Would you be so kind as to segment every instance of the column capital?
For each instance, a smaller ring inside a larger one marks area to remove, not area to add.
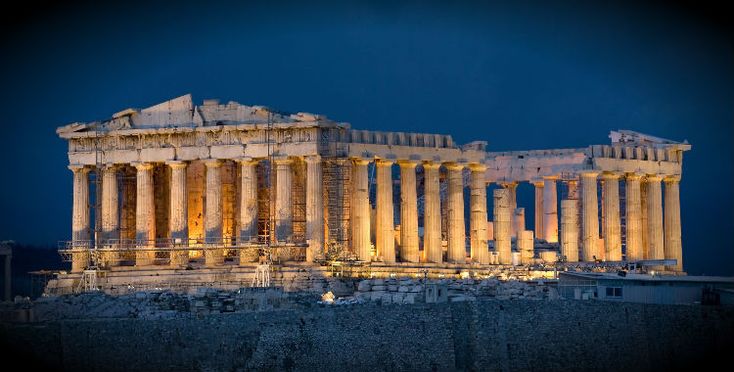
[[[259,161],[260,160],[255,158],[249,157],[239,157],[241,158],[232,159],[236,162],[245,165],[254,165],[258,163]]]
[[[397,161],[398,165],[402,168],[415,168],[417,165],[417,161],[408,159],[402,159]]]
[[[222,160],[218,159],[204,159],[203,162],[207,168],[216,168],[221,166],[222,164]]]
[[[647,174],[646,177],[646,182],[659,182],[663,180],[664,175],[658,174]]]
[[[80,164],[72,164],[67,167],[74,173],[81,172],[86,174],[87,173],[91,170],[90,168]]]
[[[182,161],[168,161],[164,164],[166,164],[172,169],[182,169],[186,168],[187,164],[186,162]]]
[[[121,165],[119,164],[111,163],[104,164],[102,169],[106,171],[115,171],[121,167]]]
[[[463,170],[466,166],[466,164],[462,163],[450,162],[444,163],[444,165],[449,171],[459,171]]]
[[[681,178],[681,175],[668,175],[664,177],[663,180],[666,184],[672,183],[676,183],[680,182]]]
[[[506,189],[509,188],[513,188],[517,187],[518,183],[517,181],[505,181],[501,182],[498,182],[498,183],[501,187]]]
[[[597,178],[600,173],[599,171],[595,170],[588,170],[580,172],[579,173],[580,177],[585,178]]]
[[[371,161],[371,159],[367,159],[360,157],[352,157],[351,159],[354,164],[357,165],[363,166],[368,165]]]
[[[153,164],[152,163],[142,162],[133,162],[129,164],[134,167],[138,170],[140,171],[143,170],[150,170],[153,168]]]
[[[630,173],[626,173],[625,175],[625,179],[629,181],[639,181],[644,175],[645,174],[634,172]]]
[[[322,157],[320,155],[316,154],[314,155],[308,155],[304,157],[305,162],[309,164],[314,164],[319,163],[322,161]]]
[[[529,183],[538,188],[542,188],[545,186],[544,179],[532,179],[534,180],[530,180]]]
[[[293,159],[287,156],[283,155],[281,156],[274,156],[273,158],[273,162],[277,165],[289,165],[293,163]]]
[[[440,168],[441,164],[436,162],[432,162],[428,161],[429,162],[423,162],[422,165],[424,169],[438,170]]]
[[[389,159],[384,159],[380,158],[382,159],[376,159],[376,161],[375,162],[377,167],[390,167],[395,163],[393,160]]]
[[[607,180],[618,180],[621,176],[621,174],[613,172],[608,172],[606,171],[601,174],[601,178]]]
[[[547,175],[549,176],[544,176],[542,177],[543,181],[557,181],[560,177],[557,175]]]
[[[484,172],[487,170],[487,166],[485,164],[479,163],[470,163],[468,166],[469,169],[473,172]]]

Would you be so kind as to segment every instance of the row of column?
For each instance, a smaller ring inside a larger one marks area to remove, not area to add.
[[[682,271],[682,254],[679,185],[680,176],[645,175],[633,173],[623,175],[606,172],[582,172],[580,176],[582,192],[580,213],[577,197],[573,196],[561,202],[562,233],[561,246],[561,253],[569,262],[598,260],[615,261],[622,261],[622,243],[619,186],[620,179],[624,177],[626,197],[625,201],[626,221],[625,241],[626,249],[626,261],[636,261],[646,259],[677,259],[677,264],[668,268],[669,270]],[[600,176],[602,181],[602,226],[603,246],[600,245],[597,182]],[[665,183],[665,213],[663,213],[663,202],[662,183]],[[578,242],[582,245],[581,257],[578,256]]]
[[[132,163],[136,170],[136,197],[135,216],[136,242],[142,249],[136,253],[136,265],[152,264],[155,252],[149,248],[155,247],[155,211],[153,173],[154,163]],[[69,166],[74,175],[72,225],[72,243],[74,248],[82,248],[73,258],[72,271],[79,271],[85,268],[89,259],[88,254],[81,251],[91,248],[88,167],[80,166]],[[306,256],[309,261],[313,260],[315,252],[321,252],[324,239],[322,197],[322,179],[320,156],[309,156],[305,158],[307,166],[306,187],[306,236],[309,244]],[[256,167],[258,160],[249,158],[234,159],[239,163],[241,179],[238,235],[241,242],[257,239],[258,188]],[[165,162],[171,168],[169,223],[172,244],[188,244],[188,220],[187,163],[180,161]],[[204,161],[206,168],[206,201],[204,219],[205,243],[222,244],[223,213],[222,204],[221,160],[213,159]],[[291,196],[292,184],[292,158],[279,157],[274,160],[277,180],[275,206],[275,236],[278,241],[287,242],[291,240],[293,232],[293,220]],[[102,171],[101,220],[103,241],[113,241],[119,238],[119,211],[118,184],[116,175],[119,165],[108,165]],[[216,265],[223,262],[223,250],[205,250],[206,265]],[[185,250],[171,255],[171,265],[184,265],[188,258]]]
[[[441,231],[441,210],[439,168],[445,166],[448,173],[447,181],[448,185],[447,207],[448,261],[454,263],[466,263],[466,242],[465,231],[463,170],[467,165],[452,163],[423,162],[425,207],[424,212],[424,246],[427,262],[443,263]],[[396,162],[400,168],[400,255],[402,262],[420,262],[419,244],[416,174],[417,161],[401,160]],[[396,262],[395,237],[395,228],[393,219],[392,170],[393,161],[379,158],[376,162],[376,244],[377,253],[387,264]],[[354,249],[359,259],[367,261],[371,260],[370,249],[370,241],[369,194],[367,176],[369,160],[361,159],[353,159],[354,180],[351,217]],[[487,215],[485,167],[479,164],[468,165],[471,171],[470,192],[470,237],[472,262],[489,263],[489,253],[487,249]]]

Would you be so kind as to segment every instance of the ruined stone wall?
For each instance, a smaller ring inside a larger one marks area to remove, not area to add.
[[[677,370],[724,357],[724,349],[734,341],[734,308],[569,301],[477,301],[444,304],[327,306],[317,305],[310,309],[225,314],[160,320],[125,319],[67,321],[28,325],[0,324],[0,337],[11,354],[27,363],[43,363],[71,370],[366,370],[628,370]]]

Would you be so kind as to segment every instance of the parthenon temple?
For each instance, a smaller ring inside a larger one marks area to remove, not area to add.
[[[683,155],[691,145],[626,130],[611,131],[610,143],[577,148],[492,152],[483,140],[457,145],[450,135],[361,130],[311,113],[286,114],[263,107],[207,100],[195,106],[189,94],[145,109],[125,109],[106,120],[74,123],[56,129],[59,136],[68,141],[69,167],[73,176],[72,238],[61,247],[62,254],[71,261],[71,273],[80,272],[93,265],[107,269],[182,268],[192,265],[204,268],[250,265],[268,254],[274,262],[291,262],[308,267],[335,260],[387,267],[481,267],[497,265],[526,265],[535,263],[636,262],[660,260],[659,271],[683,272],[679,192]],[[534,204],[518,205],[517,186],[534,188]],[[534,215],[534,221],[525,221],[525,215]]]

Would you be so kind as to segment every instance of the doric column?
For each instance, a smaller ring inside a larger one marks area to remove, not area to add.
[[[503,182],[499,184],[503,187],[508,190],[509,194],[510,211],[511,219],[517,206],[516,194],[516,190],[518,183],[513,181],[514,182]],[[516,237],[516,235],[514,223],[511,222],[510,227],[510,232],[512,237]]]
[[[493,224],[495,245],[495,251],[498,253],[499,263],[507,265],[512,263],[511,244],[511,237],[510,233],[511,225],[511,215],[510,190],[506,188],[502,188],[493,190],[494,208],[493,214],[494,219]]]
[[[368,168],[369,160],[358,158],[352,159],[353,165],[353,174],[351,208],[352,243],[354,251],[360,261],[371,261],[370,242],[370,210],[369,197]]]
[[[101,204],[102,210],[101,216],[103,239],[107,240],[112,239],[119,239],[119,204],[118,197],[117,166],[113,165],[108,165],[103,169],[102,180],[102,199]]]
[[[239,158],[238,162],[240,166],[240,176],[241,180],[239,218],[239,237],[238,241],[241,243],[256,241],[258,236],[258,193],[258,183],[256,167],[258,160],[250,158]]]
[[[416,162],[407,160],[402,160],[398,162],[400,168],[401,210],[400,233],[400,251],[402,261],[411,262],[419,262],[419,247],[418,226],[417,203],[416,174],[415,172]]]
[[[648,220],[647,213],[648,215],[647,192],[647,182],[645,178],[642,178],[640,182],[641,218],[641,231],[642,251],[643,259],[649,259],[650,257],[649,249],[648,232]]]
[[[377,180],[376,201],[376,246],[378,256],[382,256],[384,263],[395,263],[395,232],[394,219],[393,196],[392,169],[393,161],[381,159],[376,161],[376,176]]]
[[[513,229],[516,233],[516,240],[520,238],[520,232],[525,231],[525,208],[515,208],[512,213],[513,217],[512,222]]]
[[[471,171],[470,186],[470,238],[472,262],[477,262],[483,264],[489,264],[490,260],[487,239],[487,206],[486,183],[485,178],[486,166],[482,164],[472,164],[468,167]]]
[[[136,163],[132,165],[136,168],[136,234],[137,246],[142,250],[136,253],[136,265],[143,266],[153,264],[155,253],[151,250],[155,245],[155,216],[154,193],[153,170],[153,164],[149,163]]]
[[[277,241],[291,241],[293,233],[293,220],[291,196],[292,188],[292,172],[291,165],[293,160],[281,155],[274,160],[276,168],[276,184],[275,215],[275,236]]]
[[[598,172],[590,171],[581,173],[582,193],[582,238],[583,260],[587,262],[594,261],[594,259],[601,259],[598,249],[599,231],[598,211],[597,180]]]
[[[216,159],[205,160],[206,172],[206,194],[204,218],[205,232],[205,242],[208,244],[205,251],[205,264],[209,267],[215,266],[223,263],[223,252],[221,248],[222,244],[223,220],[222,202],[221,161]]]
[[[646,177],[647,191],[647,224],[649,251],[649,259],[657,260],[665,258],[664,245],[663,217],[661,183],[662,177],[658,175],[649,175]]]
[[[463,185],[463,170],[466,165],[455,163],[447,163],[446,167],[448,171],[448,189],[447,206],[448,220],[447,224],[448,240],[448,253],[447,258],[450,263],[466,263],[466,248],[465,227],[464,208]]]
[[[306,258],[306,262],[313,262],[313,258],[323,258],[324,254],[324,226],[322,193],[323,189],[321,156],[317,155],[312,155],[305,158],[307,165],[306,196],[306,237],[308,240],[308,246]]]
[[[628,173],[625,178],[625,192],[626,230],[625,234],[626,238],[626,261],[636,261],[644,259],[642,245],[642,231],[644,227],[642,223],[641,198],[641,192],[640,185],[641,175],[634,173]]]
[[[579,204],[578,200],[572,199],[565,199],[561,201],[561,255],[568,262],[579,262],[579,256],[578,243],[579,241],[579,212],[578,210]]]
[[[664,179],[665,184],[664,203],[665,207],[664,214],[664,232],[665,238],[664,247],[666,259],[676,259],[678,263],[674,266],[668,266],[667,269],[675,271],[683,271],[682,258],[681,223],[680,210],[680,205],[679,188],[680,176],[669,176]]]
[[[72,220],[72,249],[80,252],[72,252],[72,272],[80,272],[88,266],[89,262],[90,236],[89,186],[88,177],[89,168],[79,165],[70,165],[69,168],[73,173],[73,197]]]
[[[426,257],[428,262],[438,263],[442,263],[443,259],[441,229],[440,185],[439,172],[440,164],[436,163],[423,163],[424,173],[424,193],[425,197],[424,220],[424,250],[426,250]]]
[[[557,206],[558,202],[557,195],[557,184],[556,177],[544,177],[543,199],[543,228],[544,226],[543,237],[547,242],[554,243],[558,242],[558,213]]]
[[[535,236],[539,239],[545,239],[544,220],[544,214],[545,212],[543,203],[544,199],[544,189],[545,181],[534,181],[532,183],[534,187],[534,193],[535,197],[534,202],[534,226]]]
[[[605,257],[606,261],[622,261],[621,236],[620,205],[619,194],[619,174],[605,172],[602,175],[603,210],[604,218],[603,229]]]
[[[169,224],[170,237],[172,240],[174,250],[171,251],[170,258],[170,265],[174,267],[185,266],[188,262],[188,250],[184,249],[188,246],[188,204],[187,181],[187,163],[180,161],[171,161],[167,163],[171,169]]]

